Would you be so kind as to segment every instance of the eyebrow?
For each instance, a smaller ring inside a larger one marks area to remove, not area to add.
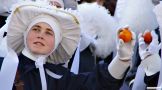
[[[33,28],[35,27],[40,28],[42,27],[38,25],[34,25]]]
[[[52,32],[54,31],[49,28],[45,29]]]

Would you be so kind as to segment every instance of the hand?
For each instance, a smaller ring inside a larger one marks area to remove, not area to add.
[[[150,76],[158,72],[159,71],[160,71],[161,64],[161,60],[159,55],[158,54],[159,51],[161,46],[161,42],[159,45],[158,37],[154,31],[151,31],[152,39],[151,43],[149,44],[148,44],[144,42],[144,37],[143,39],[142,34],[139,34],[138,38],[139,42],[139,53],[142,60],[141,64],[140,64],[144,69],[145,72],[147,76]],[[149,31],[145,31],[145,33],[147,32]]]
[[[145,43],[144,39],[142,35],[142,33],[140,33],[138,37],[139,43],[139,53],[142,60],[151,55],[154,54],[158,53],[161,47],[161,42],[159,45],[158,37],[154,31],[151,31],[152,40],[150,44]],[[147,31],[143,32],[145,33],[149,32]]]
[[[109,71],[112,76],[117,79],[122,79],[124,77],[125,73],[126,69],[127,70],[131,63],[130,61],[132,57],[133,53],[133,49],[135,45],[136,40],[136,36],[134,32],[131,31],[132,35],[132,40],[129,42],[126,43],[121,39],[116,40],[118,41],[117,46],[117,54],[109,65],[108,68]]]
[[[121,39],[117,40],[118,41],[117,48],[117,54],[120,60],[130,60],[132,57],[133,53],[133,49],[135,45],[136,40],[136,36],[134,32],[131,31],[132,35],[132,40],[131,41],[126,43]]]

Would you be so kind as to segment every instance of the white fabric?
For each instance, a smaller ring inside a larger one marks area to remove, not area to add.
[[[158,53],[160,49],[162,44],[160,43],[159,45],[158,37],[155,32],[156,31],[151,31],[152,40],[150,44],[148,46],[147,42],[146,44],[143,37],[141,33],[140,33],[138,37],[139,39],[138,38],[139,42],[139,54],[142,60],[146,58],[148,58],[146,57],[153,54],[157,54]],[[147,32],[146,30],[145,34]]]
[[[38,57],[38,55],[35,55],[28,50],[30,49],[25,48],[22,50],[22,54],[29,58],[30,59],[34,61],[36,61]]]
[[[12,9],[12,8],[14,5],[15,4],[19,2],[26,1],[34,1],[32,0],[0,0],[0,15],[4,16],[8,16]]]
[[[0,14],[6,12],[10,12],[11,10],[12,5],[18,2],[20,0],[0,0]]]
[[[5,24],[4,27],[3,25],[0,29],[0,43],[3,38],[4,32],[5,32],[7,28]]]
[[[114,58],[110,64],[109,66],[108,64],[108,70],[113,77],[117,79],[122,79],[124,77],[125,73],[126,69],[127,70],[131,63],[130,61],[125,62],[121,60],[120,60],[118,56],[114,57]]]
[[[150,76],[160,71],[161,65],[161,60],[159,55],[158,54],[154,54],[150,56],[149,56],[143,60],[142,61],[140,65],[143,67],[147,76]]]
[[[80,55],[80,44],[79,42],[78,46],[77,50],[76,50],[72,64],[70,71],[74,73],[74,74],[78,74],[79,73],[79,69]]]
[[[54,73],[47,69],[46,70],[47,74],[56,79],[61,79],[62,77],[62,75],[59,75]]]
[[[134,32],[130,32],[132,33],[132,40],[131,41],[126,43],[121,39],[117,40],[118,43],[117,48],[117,53],[118,57],[122,60],[130,60],[132,58],[133,54],[133,49],[135,45],[136,40],[136,36]]]
[[[16,54],[13,50],[9,49],[6,56],[4,58],[0,72],[0,88],[3,90],[12,90],[14,81],[15,79],[17,69],[18,65],[18,58]],[[4,53],[5,52],[0,52],[0,53]],[[6,48],[6,46],[3,47],[4,48]],[[0,49],[2,49],[2,47],[1,48]]]
[[[0,57],[5,57],[7,55],[8,51],[7,42],[6,43],[6,38],[7,37],[3,38],[2,39],[0,42]]]
[[[40,57],[36,60],[35,64],[37,69],[38,67],[39,69],[40,76],[41,78],[42,90],[47,90],[47,83],[44,69],[43,65],[45,62],[45,57]]]
[[[145,90],[146,86],[146,84],[144,82],[145,73],[144,68],[139,66],[136,73],[135,79],[133,83],[132,90]]]

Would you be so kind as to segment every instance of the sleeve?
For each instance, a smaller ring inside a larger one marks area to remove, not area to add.
[[[145,82],[147,87],[157,87],[158,83],[159,75],[161,67],[161,60],[159,55],[158,54],[154,54],[148,57],[144,60],[141,62],[141,64],[144,68],[145,74],[146,74],[144,78],[144,82]]]
[[[68,72],[70,73],[65,75],[61,78],[62,82],[61,80],[62,83],[60,84],[64,85],[66,85],[62,87],[67,87],[68,89],[69,90],[77,90],[79,86],[81,89],[79,90],[119,90],[122,84],[123,80],[124,79],[116,79],[113,77],[111,75],[108,71],[108,65],[106,64],[100,64],[98,65],[97,65],[93,72],[87,73],[83,73],[76,75],[75,74]],[[69,82],[66,82],[67,81]],[[65,84],[62,84],[63,83]]]
[[[150,76],[145,75],[144,80],[145,84],[146,82],[147,87],[157,87],[158,83],[159,76],[160,72],[158,72]]]
[[[119,90],[122,84],[123,80],[121,79],[116,79],[112,76],[108,70],[107,66],[108,68],[107,64],[103,64],[105,65],[99,65],[97,66],[96,75],[96,87],[97,85],[96,89],[99,90]]]
[[[58,75],[59,75],[63,76],[61,78],[57,80],[57,85],[56,85],[59,90],[79,90],[77,89],[82,90],[119,90],[123,82],[123,78],[121,79],[117,79],[112,76],[108,70],[108,64],[97,64],[93,71],[91,72],[82,73],[78,74],[71,73],[67,68],[61,67],[57,65],[56,66],[54,65],[47,65],[46,68],[47,68],[52,72]]]

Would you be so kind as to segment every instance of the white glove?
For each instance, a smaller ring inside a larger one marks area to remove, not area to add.
[[[130,32],[132,33],[132,40],[130,42],[126,43],[123,43],[125,42],[121,39],[118,40],[117,49],[117,54],[110,64],[109,63],[108,70],[113,77],[117,79],[122,79],[124,77],[125,73],[125,72],[130,65],[131,63],[130,61],[132,57],[133,53],[133,49],[135,45],[136,40],[136,36],[134,32]]]
[[[121,39],[117,40],[118,41],[117,48],[117,54],[120,60],[131,60],[133,53],[133,49],[135,45],[136,40],[136,36],[134,32],[130,32],[132,33],[132,40],[130,42],[126,43],[123,43],[125,42]]]
[[[151,32],[152,37],[152,41],[149,45],[145,43],[143,36],[142,38],[142,33],[140,33],[138,37],[139,43],[139,53],[142,60],[146,58],[147,56],[158,53],[161,47],[161,42],[159,45],[158,37],[154,31]],[[149,31],[145,31],[145,33],[147,32]]]
[[[144,37],[143,39],[142,34],[139,34],[138,39],[139,37],[139,53],[142,60],[141,64],[140,64],[144,69],[145,72],[147,76],[150,76],[158,72],[159,70],[160,72],[161,63],[160,56],[158,54],[159,51],[161,46],[161,42],[159,45],[158,37],[154,31],[151,32],[152,38],[152,40],[150,44],[149,45],[144,42]],[[146,30],[145,34],[147,32]]]

